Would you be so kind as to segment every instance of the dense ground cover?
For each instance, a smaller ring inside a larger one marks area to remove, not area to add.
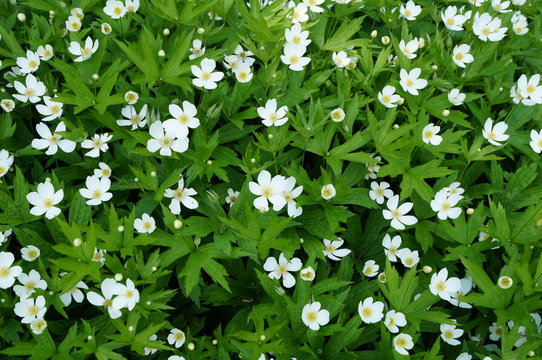
[[[295,359],[520,359],[541,357],[542,227],[542,83],[541,0],[398,1],[386,0],[265,0],[107,0],[0,0],[0,357],[12,359]]]

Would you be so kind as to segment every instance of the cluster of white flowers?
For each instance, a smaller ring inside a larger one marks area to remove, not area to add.
[[[286,42],[283,49],[284,54],[280,57],[283,63],[289,66],[289,69],[296,71],[302,71],[307,64],[312,60],[308,57],[304,56],[307,50],[307,46],[312,42],[308,39],[309,31],[302,31],[301,25],[298,23],[292,26],[292,28],[285,30],[285,34]]]
[[[121,310],[126,307],[130,312],[140,300],[140,294],[132,280],[127,279],[125,285],[112,278],[105,278],[100,285],[101,293],[90,291],[87,294],[87,300],[92,304],[96,306],[103,307],[108,311],[109,316],[113,319],[119,318],[122,314]]]
[[[431,201],[430,205],[433,211],[437,212],[437,217],[441,220],[446,220],[447,218],[454,219],[458,218],[461,213],[461,207],[455,207],[458,203],[463,197],[464,189],[460,188],[460,182],[454,182],[448,187],[446,187],[437,192],[434,199]]]
[[[302,207],[298,206],[295,200],[303,190],[303,186],[295,187],[297,180],[293,177],[286,178],[281,175],[272,176],[267,170],[263,170],[258,174],[257,182],[249,182],[249,188],[251,193],[258,196],[253,202],[255,208],[262,212],[267,212],[269,209],[269,201],[272,205],[274,211],[281,211],[286,205],[289,217],[296,217],[302,214]]]

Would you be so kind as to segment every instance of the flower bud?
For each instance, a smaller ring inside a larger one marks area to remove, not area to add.
[[[377,30],[373,30],[370,35],[372,38],[376,38],[378,34]]]
[[[385,36],[381,37],[381,43],[384,45],[388,45],[390,42],[390,38],[388,36]]]
[[[268,139],[273,139],[273,134],[268,134]]]
[[[73,241],[73,245],[76,247],[77,247],[81,246],[82,242],[83,241],[79,238],[75,238]]]
[[[87,335],[87,340],[89,341],[93,340],[93,336],[89,335],[88,337]]]
[[[212,342],[213,345],[217,345],[218,341],[215,339],[213,339]]]
[[[404,103],[404,98],[401,97],[397,103],[399,105],[403,105]]]
[[[193,351],[195,348],[195,344],[191,342],[191,343],[188,344],[187,347],[190,351]]]
[[[250,161],[251,163],[255,163],[256,161],[256,159],[255,158],[251,158]]]
[[[125,228],[123,227],[125,226],[119,225],[117,228],[117,229],[119,232],[123,232]]]
[[[149,306],[151,305],[151,301],[147,300],[149,301],[146,301],[146,305]]]
[[[56,16],[56,14],[54,10],[50,10],[49,13],[49,17],[52,18]]]
[[[128,328],[128,331],[133,332],[134,330],[134,326],[130,325]]]
[[[438,70],[438,66],[436,65],[432,65],[431,68],[433,71],[437,71]]]
[[[450,115],[450,111],[446,109],[442,111],[442,116],[446,117]]]
[[[21,22],[25,22],[26,20],[26,15],[23,13],[18,13],[17,15],[17,19]]]
[[[162,49],[158,51],[158,56],[161,57],[165,57],[166,55],[165,51]]]
[[[118,282],[119,282],[123,279],[123,275],[119,273],[117,273],[116,275],[115,273],[114,279]]]
[[[432,272],[432,267],[428,266],[425,266],[422,268],[423,272],[427,274]]]
[[[156,268],[158,267],[154,266],[150,269],[154,272],[158,269]]]
[[[97,80],[101,77],[99,75],[95,73],[95,74],[92,75],[92,79],[95,80]]]
[[[468,208],[466,211],[466,212],[468,215],[472,215],[474,213],[474,209],[472,208]]]
[[[197,29],[197,33],[201,35],[202,34],[205,32],[205,29],[200,27],[200,28]]]
[[[274,288],[278,295],[282,296],[285,295],[285,291],[282,287],[278,286],[275,286]]]
[[[262,342],[266,340],[266,336],[262,334],[260,337],[260,341],[262,341]]]
[[[163,29],[163,32],[162,32],[164,36],[169,36],[170,34],[170,30],[167,28]]]
[[[501,276],[498,280],[498,286],[503,289],[507,289],[511,287],[513,284],[513,280],[511,277],[507,276]]]
[[[175,229],[179,229],[181,228],[183,224],[181,220],[177,219],[174,222],[174,227]]]
[[[393,127],[393,129],[399,129],[400,126],[397,124],[395,124],[391,127]]]

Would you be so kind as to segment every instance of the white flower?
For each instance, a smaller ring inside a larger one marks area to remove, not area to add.
[[[179,127],[176,134],[166,130],[160,121],[156,121],[149,127],[149,134],[153,137],[147,141],[147,150],[150,152],[155,152],[160,150],[160,155],[165,156],[172,156],[172,151],[181,153],[186,151],[189,145],[188,132],[188,128]],[[181,132],[185,135],[181,137],[177,137],[177,135],[183,135],[179,133]]]
[[[462,279],[460,279],[461,288],[455,293],[451,294],[451,300],[447,300],[452,304],[461,308],[464,308],[469,309],[473,306],[468,303],[461,301],[462,298],[466,295],[472,290],[473,284],[472,280],[470,277],[466,277]]]
[[[489,40],[494,42],[502,40],[506,35],[507,27],[501,28],[501,21],[498,17],[492,18],[489,13],[483,13],[481,16],[479,13],[475,13],[472,28],[475,35],[477,35],[480,40],[485,41]]]
[[[50,99],[52,98],[48,96],[44,96],[43,99],[45,105],[41,104],[37,104],[36,107],[37,110],[40,114],[45,116],[41,121],[50,121],[61,117],[63,110],[63,103],[57,102]]]
[[[106,153],[109,148],[107,142],[113,138],[113,135],[109,135],[110,134],[106,133],[102,134],[96,134],[90,139],[86,139],[81,143],[81,147],[87,149],[92,149],[84,154],[85,156],[94,157],[94,158],[99,157],[100,151]]]
[[[136,218],[134,221],[134,229],[140,233],[152,233],[156,228],[155,222],[154,218],[145,213],[143,213],[141,218]]]
[[[462,343],[456,339],[460,337],[464,334],[464,330],[460,329],[456,329],[456,325],[441,324],[440,327],[441,334],[441,338],[447,343],[454,346],[459,345]]]
[[[500,278],[499,276],[498,283],[497,281],[499,287],[503,289],[509,289],[513,284],[513,280],[511,277],[507,276],[501,276]]]
[[[309,31],[302,31],[301,25],[299,23],[295,23],[290,29],[285,29],[285,38],[288,43],[304,47],[306,48],[312,41],[308,39]]]
[[[15,107],[15,103],[13,100],[9,99],[4,99],[0,101],[0,107],[6,112],[12,112]]]
[[[226,68],[231,70],[234,71],[238,68],[247,65],[244,61],[240,60],[238,56],[236,55],[225,55],[223,63]]]
[[[309,17],[307,13],[308,9],[308,8],[304,3],[300,3],[296,5],[294,1],[291,1],[288,3],[288,7],[293,9],[291,16],[292,23],[297,24],[295,23],[299,23],[306,22],[307,21]]]
[[[368,324],[375,323],[379,322],[384,316],[383,312],[384,304],[383,302],[374,302],[373,297],[369,297],[364,300],[359,302],[358,308],[358,312],[363,322]]]
[[[30,262],[36,260],[40,255],[40,250],[37,246],[29,245],[22,248],[21,249],[21,255],[23,259]]]
[[[15,258],[13,254],[9,252],[0,252],[0,289],[7,289],[11,287],[14,283],[16,278],[21,275],[23,269],[19,266],[12,266]]]
[[[98,163],[99,169],[95,169],[94,172],[94,176],[99,177],[97,178],[105,177],[109,178],[111,175],[111,169],[108,165],[103,162]]]
[[[399,331],[399,327],[403,327],[407,325],[407,322],[405,317],[403,313],[399,312],[394,311],[396,310],[391,310],[386,313],[384,323],[385,325],[391,333],[398,333]]]
[[[68,50],[72,55],[79,56],[73,60],[75,62],[81,62],[90,59],[97,50],[99,45],[99,41],[97,38],[94,42],[90,37],[87,37],[83,48],[78,42],[74,41],[70,42],[70,46],[69,46]]]
[[[326,200],[328,200],[336,196],[336,190],[333,184],[326,184],[328,185],[324,185],[321,190],[321,196]]]
[[[52,46],[49,44],[44,45],[46,46],[40,46],[38,47],[36,52],[40,58],[41,60],[45,61],[49,60],[54,56],[54,52]]]
[[[330,117],[333,122],[341,122],[343,121],[345,117],[345,113],[343,109],[339,108],[337,108],[330,112]]]
[[[397,235],[392,238],[391,238],[389,234],[386,234],[383,239],[382,244],[383,245],[385,254],[390,262],[395,262],[397,261],[398,251],[402,241],[401,236]]]
[[[399,95],[395,94],[395,87],[388,85],[383,88],[381,92],[378,93],[378,98],[379,100],[382,104],[383,105],[388,108],[392,108],[397,106],[397,104],[396,104],[401,98]]]
[[[289,177],[284,180],[284,183],[282,195],[285,200],[286,200],[287,204],[287,208],[288,216],[295,218],[302,214],[302,208],[297,206],[295,199],[300,195],[303,190],[303,186],[299,186],[294,189],[296,181],[295,177]]]
[[[108,35],[112,32],[112,28],[110,24],[108,23],[102,23],[100,29],[101,27],[101,31],[104,35]]]
[[[176,137],[180,138],[184,138],[188,135],[189,129],[193,129],[197,128],[200,124],[199,119],[195,117],[197,114],[197,109],[194,105],[187,101],[183,101],[182,108],[175,104],[169,104],[169,113],[173,118],[164,121],[163,126],[167,133],[173,133]]]
[[[178,329],[175,328],[171,330],[171,331],[167,338],[168,343],[175,346],[175,348],[179,348],[185,343],[186,339],[184,332]]]
[[[26,299],[21,299],[19,303],[15,304],[14,311],[17,316],[22,317],[21,322],[24,324],[28,324],[32,322],[38,318],[42,318],[47,310],[45,306],[45,298],[41,295],[34,299],[24,298]]]
[[[39,273],[35,270],[31,270],[28,275],[22,272],[18,277],[18,281],[23,285],[14,285],[13,289],[16,295],[23,299],[28,298],[31,294],[35,293],[36,288],[44,290],[48,289],[46,281],[42,279]]]
[[[202,46],[202,41],[198,39],[194,39],[192,43],[192,48],[189,50],[193,53],[189,55],[189,59],[192,60],[202,56],[205,54],[205,47]]]
[[[12,95],[14,98],[24,103],[28,101],[32,103],[36,103],[40,101],[42,96],[44,95],[47,90],[43,82],[37,80],[35,76],[31,74],[27,74],[25,81],[25,85],[18,81],[14,81],[14,86],[19,94]]]
[[[309,327],[312,330],[319,330],[320,326],[323,326],[329,323],[329,311],[322,309],[320,302],[312,302],[314,303],[307,304],[303,307],[302,314],[302,319],[305,325]]]
[[[119,318],[122,314],[119,308],[113,307],[113,298],[116,294],[115,291],[118,284],[115,280],[116,279],[109,278],[102,280],[101,287],[101,291],[103,296],[96,292],[92,291],[87,293],[87,300],[92,304],[96,306],[103,306],[108,310],[109,316],[113,319]]]
[[[0,245],[1,245],[6,241],[7,241],[8,236],[11,235],[12,231],[13,230],[9,229],[2,232],[0,230]]]
[[[79,189],[80,195],[89,200],[85,201],[87,205],[99,205],[103,202],[108,201],[112,198],[112,193],[108,192],[111,186],[111,182],[109,178],[105,177],[100,178],[96,176],[87,176],[85,184],[86,188]]]
[[[158,349],[147,347],[145,345],[144,349],[144,353],[147,357],[147,355],[151,355],[157,352],[158,350]],[[157,339],[157,335],[156,334],[152,334],[154,335],[149,336],[148,340],[154,341]]]
[[[530,136],[531,140],[529,144],[533,150],[534,151],[539,154],[542,152],[542,131],[541,129],[538,133],[535,129],[531,130]]]
[[[408,59],[413,59],[417,57],[417,55],[415,54],[419,47],[419,43],[417,39],[413,39],[407,43],[403,40],[400,41],[399,46],[400,49],[403,53]]]
[[[453,194],[448,196],[446,192],[440,191],[435,195],[435,198],[429,203],[433,211],[437,212],[437,217],[441,220],[445,220],[448,218],[455,219],[459,217],[461,213],[461,207],[453,207],[461,200],[462,196],[458,194]]]
[[[277,175],[272,178],[270,173],[266,170],[262,170],[259,174],[257,179],[258,183],[253,182],[249,182],[249,189],[253,195],[260,196],[253,201],[255,208],[261,211],[269,211],[269,206],[268,201],[271,202],[275,211],[280,211],[287,203],[286,199],[281,195],[285,186],[285,179],[282,175]]]
[[[467,17],[458,13],[456,6],[448,6],[445,10],[441,15],[442,20],[448,29],[454,31],[463,31],[463,24],[467,21]]]
[[[378,275],[379,265],[378,266],[374,260],[369,260],[365,262],[362,272],[365,275],[368,277],[373,277]]]
[[[40,62],[40,58],[37,53],[35,53],[29,50],[27,50],[26,55],[26,57],[17,57],[16,62],[19,67],[22,74],[26,74],[35,72],[39,68]]]
[[[462,45],[455,46],[453,50],[453,52],[452,59],[455,64],[460,67],[465,68],[466,66],[465,64],[471,63],[474,61],[474,57],[469,53],[471,49],[470,45],[464,44],[460,44]]]
[[[133,91],[129,91],[125,93],[124,98],[126,102],[130,105],[134,105],[138,101],[139,97],[139,94]]]
[[[126,10],[129,12],[131,12],[136,13],[140,6],[140,0],[125,0]]]
[[[293,275],[290,274],[289,271],[293,272],[298,271],[302,268],[302,261],[298,258],[293,258],[288,261],[282,252],[279,257],[279,262],[273,257],[267,258],[263,266],[264,270],[269,272],[268,276],[272,279],[280,279],[282,276],[282,282],[285,288],[290,288],[295,285],[296,281]]]
[[[493,322],[492,325],[489,326],[489,330],[490,334],[489,336],[490,340],[494,341],[498,341],[501,337],[503,332],[503,328],[502,326],[498,326],[496,322]]]
[[[524,35],[529,32],[527,17],[523,16],[519,11],[515,13],[514,14],[512,18],[512,28],[515,34],[519,36]]]
[[[422,133],[422,139],[424,143],[434,145],[439,145],[442,141],[442,137],[439,135],[437,135],[440,130],[440,126],[436,126],[432,123],[430,123],[423,128]]]
[[[408,72],[404,69],[401,69],[400,74],[400,84],[404,90],[415,96],[419,95],[418,91],[426,87],[428,83],[426,79],[418,79],[421,74],[421,68],[415,68]]]
[[[81,29],[82,23],[81,25],[81,20],[79,17],[75,16],[71,15],[73,16],[69,16],[67,20],[65,22],[65,29],[71,32],[77,32]]]
[[[64,193],[62,189],[55,192],[52,183],[47,181],[43,183],[39,183],[37,187],[37,192],[32,192],[26,195],[26,198],[29,203],[34,206],[30,209],[30,213],[36,216],[40,216],[44,214],[47,219],[52,219],[61,213],[60,208],[53,206],[60,203],[64,197]]]
[[[131,130],[136,130],[137,128],[141,128],[145,126],[147,122],[146,118],[147,114],[147,103],[140,109],[142,110],[138,113],[134,106],[129,105],[122,108],[121,113],[125,119],[116,120],[117,125],[122,126],[131,126]]]
[[[2,149],[1,151],[0,149],[0,177],[4,176],[8,171],[13,164],[14,160],[14,156],[9,154],[6,150]]]
[[[432,294],[440,296],[444,300],[450,301],[450,295],[458,292],[461,288],[461,283],[459,279],[455,277],[448,278],[448,271],[445,267],[438,272],[439,273],[434,273],[431,278],[431,282],[429,288]]]
[[[372,200],[376,201],[377,204],[383,204],[385,198],[390,198],[394,195],[392,190],[388,188],[390,187],[389,183],[385,182],[381,182],[380,184],[374,181],[370,183],[371,189],[369,192],[369,196]]]
[[[113,288],[113,293],[117,296],[113,299],[112,303],[112,307],[120,310],[121,309],[126,307],[130,312],[139,301],[139,291],[135,287],[135,285],[132,280],[128,279],[126,281],[126,285],[118,283],[117,282]]]
[[[466,96],[463,92],[462,94],[459,89],[458,89],[453,88],[448,94],[448,98],[449,102],[456,106],[462,105],[465,100]]]
[[[47,322],[41,317],[39,317],[30,323],[30,325],[31,329],[34,334],[38,335],[42,333],[47,327]]]
[[[300,276],[302,280],[307,281],[313,281],[315,278],[315,270],[310,266],[306,268],[301,270],[300,271]]]
[[[453,183],[448,186],[449,187],[445,187],[440,191],[444,191],[447,195],[448,196],[450,196],[454,194],[460,195],[464,193],[465,190],[464,189],[459,186],[461,186],[460,182],[453,182]],[[463,196],[459,197],[462,198],[463,198]]]
[[[243,48],[239,43],[234,50],[234,54],[237,56],[239,60],[244,62],[250,66],[253,64],[254,60],[250,56],[254,55],[251,51],[245,50]]]
[[[164,196],[172,199],[169,208],[173,214],[178,215],[181,213],[181,202],[187,209],[195,209],[199,206],[198,201],[190,196],[197,195],[197,192],[192,188],[185,188],[184,184],[184,180],[182,177],[178,182],[178,188],[174,190],[170,189],[165,190]]]
[[[464,352],[460,354],[459,355],[456,359],[457,360],[472,360],[472,356],[466,352]]]
[[[383,217],[387,220],[391,220],[391,225],[394,229],[401,230],[405,229],[405,225],[413,225],[418,222],[416,216],[406,215],[413,207],[413,203],[409,202],[406,202],[400,206],[398,206],[399,202],[399,195],[395,195],[389,199],[386,204],[389,210],[383,210]]]
[[[247,65],[237,67],[234,71],[234,73],[238,82],[242,83],[246,83],[250,81],[253,77],[252,69]]]
[[[397,255],[400,259],[402,263],[405,267],[410,268],[418,264],[420,259],[418,251],[412,251],[407,248],[402,249],[398,250]]]
[[[323,241],[325,248],[323,251],[324,255],[331,259],[331,260],[340,261],[342,257],[344,257],[350,254],[352,250],[346,249],[338,249],[344,244],[344,240],[340,238],[338,240],[332,241],[327,239],[323,239]]]
[[[284,55],[279,56],[284,64],[289,65],[289,69],[295,71],[302,71],[304,68],[311,60],[309,57],[304,57],[305,49],[304,47],[294,46],[288,46],[288,43],[284,48]]]
[[[238,197],[240,193],[239,191],[234,191],[233,189],[229,188],[228,188],[227,193],[228,195],[225,199],[226,203],[230,205],[230,207],[234,204]]]
[[[106,252],[106,250],[105,250],[94,248],[93,256],[92,257],[92,261],[101,263],[101,267],[105,263],[105,259],[104,255]]]
[[[519,77],[517,84],[518,91],[523,98],[522,102],[526,105],[542,104],[542,85],[539,85],[540,79],[540,74],[534,74],[527,82],[527,76],[524,74]]]
[[[347,67],[350,63],[350,59],[346,53],[347,52],[341,51],[339,53],[333,52],[332,57],[333,62],[334,62],[337,67],[342,68]]]
[[[64,305],[64,306],[68,306],[71,304],[72,298],[73,297],[74,302],[81,303],[84,299],[84,294],[81,289],[88,289],[88,287],[84,282],[80,281],[74,286],[74,287],[67,292],[59,296],[60,299]]]
[[[422,7],[418,5],[417,5],[411,0],[410,0],[406,3],[406,7],[405,5],[401,5],[399,10],[401,15],[399,15],[403,17],[406,19],[411,21],[415,20],[417,16],[421,13],[422,9]]]
[[[484,128],[482,132],[483,137],[489,141],[492,145],[499,146],[503,145],[499,142],[506,141],[509,137],[509,135],[505,134],[506,129],[507,131],[508,125],[503,121],[496,123],[494,127],[492,118],[488,118],[484,124]]]
[[[63,139],[59,133],[67,131],[64,122],[60,121],[58,124],[53,134],[45,123],[41,123],[41,122],[36,125],[36,130],[42,138],[40,139],[35,139],[31,142],[31,146],[36,149],[43,149],[47,148],[46,155],[51,155],[56,154],[59,148],[68,153],[74,151],[76,144],[74,141]]]
[[[494,0],[492,0],[491,4],[493,9],[498,12],[501,13],[505,13],[513,11],[511,10],[507,10],[507,9],[510,5],[510,1]]]
[[[126,10],[127,10],[122,2],[117,0],[107,0],[106,5],[103,9],[104,13],[109,16],[113,19],[118,19],[122,17],[126,14]]]
[[[218,71],[214,72],[216,66],[216,62],[212,59],[205,58],[200,62],[200,67],[193,65],[192,64],[191,69],[192,73],[196,78],[191,81],[197,87],[202,87],[206,89],[211,90],[217,88],[217,82],[221,80],[224,76],[224,73]]]
[[[317,5],[320,5],[324,3],[324,0],[303,0],[303,2],[307,7],[307,8],[313,12],[318,13],[320,13],[324,11],[324,9]]]
[[[413,348],[414,344],[410,335],[402,333],[396,336],[395,336],[393,340],[394,348],[398,353],[403,355],[407,355],[409,354],[407,350],[409,350]]]
[[[280,126],[284,124],[288,121],[288,117],[285,116],[288,110],[288,106],[283,106],[277,109],[277,103],[276,99],[268,99],[264,107],[258,107],[257,109],[258,115],[262,118],[262,122],[266,127],[275,126]]]

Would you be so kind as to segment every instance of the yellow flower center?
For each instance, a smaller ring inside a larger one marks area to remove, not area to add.
[[[98,261],[102,259],[100,258],[102,258],[100,253],[99,252],[95,252],[93,255],[92,260],[94,261]]]
[[[43,54],[43,57],[47,58],[52,56],[52,54],[49,50],[45,50]]]
[[[35,286],[35,283],[31,281],[28,281],[28,282],[24,284],[25,288],[29,291],[33,290]]]
[[[301,273],[301,276],[305,278],[311,278],[312,276],[312,272],[308,271],[304,273]]]
[[[446,23],[451,26],[455,25],[455,23],[456,23],[454,18],[447,18]]]
[[[185,114],[181,114],[183,115],[180,115],[177,119],[179,123],[183,124],[187,124],[189,121],[189,116]]]
[[[128,102],[132,102],[136,100],[136,95],[132,93],[130,93],[126,95],[126,99]]]
[[[35,316],[37,315],[39,310],[37,306],[35,305],[33,305],[28,307],[27,314],[31,316]]]
[[[526,89],[526,91],[530,94],[534,93],[536,91],[536,87],[534,85],[530,84],[529,84]]]
[[[60,110],[60,108],[58,106],[54,105],[50,107],[50,111],[54,114],[58,113]]]
[[[497,135],[494,131],[490,131],[488,135],[488,138],[493,139],[495,139]]]
[[[132,298],[134,295],[133,291],[129,290],[126,291],[124,296],[127,298]]]
[[[59,139],[60,140],[59,136],[55,134],[56,135],[53,135],[48,139],[50,143],[54,144],[58,143]]]
[[[284,199],[288,202],[294,199],[293,194],[289,192],[285,192],[283,195]]]
[[[456,59],[458,60],[462,60],[464,57],[465,56],[461,53],[457,53],[455,56]]]
[[[130,119],[131,123],[134,124],[139,124],[141,121],[141,117],[138,115],[133,115]]]
[[[122,13],[122,9],[120,7],[116,7],[113,12],[114,12],[115,15],[120,15]]]
[[[394,318],[392,318],[390,317],[388,322],[388,326],[391,327],[395,325],[395,323]]]
[[[92,191],[92,194],[91,194],[94,199],[98,199],[101,198],[102,194],[102,192],[98,189],[96,189]]]
[[[35,94],[35,90],[31,88],[27,88],[24,90],[24,94],[28,96],[33,96]]]
[[[283,274],[287,273],[287,270],[286,265],[279,265],[277,269],[277,271],[279,274]]]
[[[203,72],[201,76],[202,79],[205,80],[209,80],[211,77],[210,73],[206,72]]]
[[[444,211],[449,211],[451,209],[451,205],[448,203],[446,202],[441,205],[441,209]]]
[[[80,28],[80,24],[77,22],[72,22],[71,24],[71,28],[74,30],[78,30]]]
[[[247,79],[248,75],[246,72],[240,72],[238,75],[241,80],[243,80]]]
[[[38,66],[37,65],[36,61],[32,60],[31,59],[28,63],[28,65],[30,68],[34,68]]]
[[[332,113],[332,118],[336,119],[340,119],[341,117],[341,113],[338,111]]]
[[[414,263],[414,259],[410,257],[406,259],[405,262],[408,265],[413,265]]]
[[[149,230],[151,229],[152,225],[149,221],[145,221],[147,222],[144,222],[143,227],[144,229]]]
[[[38,254],[36,250],[30,250],[29,252],[28,250],[27,256],[30,258],[35,258]]]
[[[175,336],[175,340],[180,341],[184,338],[183,334],[179,332],[180,333],[176,333]]]
[[[293,43],[298,44],[301,42],[302,38],[299,36],[297,35],[293,37],[292,40]]]
[[[111,307],[112,305],[112,301],[110,299],[106,299],[103,304],[104,307]]]
[[[173,139],[167,136],[164,136],[161,141],[163,146],[166,147],[170,147],[173,141]]]
[[[91,50],[91,49],[86,47],[82,49],[81,54],[82,56],[86,56],[90,54]]]
[[[391,101],[391,97],[387,95],[385,95],[382,97],[382,101],[385,103],[390,103]]]
[[[372,309],[368,307],[364,307],[362,310],[362,312],[363,316],[367,318],[371,316],[373,312],[372,313]]]
[[[1,267],[0,270],[0,277],[6,277],[10,275],[10,269],[6,267]]]
[[[317,314],[314,312],[309,312],[307,315],[307,319],[311,322],[313,322],[317,320]]]
[[[444,332],[444,336],[449,339],[453,338],[453,332],[451,330],[447,330]]]
[[[397,346],[400,347],[405,347],[406,343],[406,340],[402,338],[398,338],[396,341]]]
[[[427,138],[432,138],[433,136],[433,132],[429,130],[425,132],[424,136]]]
[[[48,198],[44,199],[42,205],[44,206],[42,207],[48,208],[52,207],[53,203],[53,200],[51,198]]]
[[[267,198],[271,197],[273,195],[273,191],[271,187],[267,186],[262,188],[262,196],[263,196]]]
[[[441,280],[437,283],[436,288],[438,292],[442,292],[446,290],[445,282]]]
[[[101,140],[99,139],[94,139],[93,142],[93,147],[100,147],[102,144]]]
[[[299,62],[299,57],[295,55],[292,55],[289,60],[291,64],[295,64]]]
[[[6,170],[4,167],[0,166],[0,174],[3,174]]]
[[[394,218],[398,218],[402,216],[402,213],[397,209],[396,209],[392,211],[392,217]]]
[[[328,197],[332,195],[332,193],[331,189],[325,189],[324,192],[323,191],[325,197]]]
[[[411,11],[407,9],[406,11],[405,9],[405,17],[409,17],[413,14],[412,13]]]
[[[501,280],[501,285],[505,287],[509,286],[511,285],[510,280],[509,278],[505,277],[504,276]]]
[[[485,27],[486,28],[482,29],[482,33],[487,36],[487,35],[491,34],[491,30],[489,28]]]

